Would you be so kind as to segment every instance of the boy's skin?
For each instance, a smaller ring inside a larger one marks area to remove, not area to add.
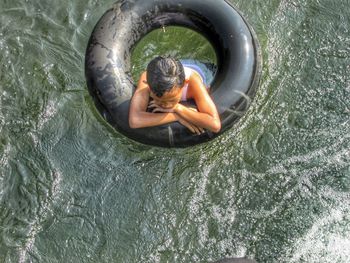
[[[216,133],[220,131],[221,127],[221,124],[218,112],[214,103],[210,97],[206,88],[203,83],[201,78],[197,73],[193,72],[190,77],[186,82],[188,82],[187,99],[194,99],[196,103],[198,110],[187,107],[179,103],[181,99],[182,92],[182,88],[174,87],[169,91],[165,92],[162,97],[158,97],[152,92],[147,83],[147,75],[145,70],[141,75],[135,92],[131,100],[129,115],[129,124],[131,128],[138,128],[162,125],[165,124],[177,121],[189,129],[192,133],[201,134],[206,129]],[[152,112],[147,112],[147,109],[153,109]],[[150,103],[150,96],[153,99]]]

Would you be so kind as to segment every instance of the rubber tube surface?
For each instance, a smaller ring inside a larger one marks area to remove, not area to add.
[[[255,33],[242,16],[228,1],[221,0],[122,0],[115,3],[112,9],[108,10],[97,23],[93,31],[88,44],[85,61],[85,73],[88,87],[96,106],[104,118],[118,131],[133,139],[142,143],[167,147],[183,147],[207,141],[219,135],[229,129],[248,107],[258,85],[261,73],[261,52]],[[213,46],[217,55],[218,67],[214,80],[211,86],[211,95],[220,115],[222,126],[221,131],[216,134],[209,132],[199,135],[192,134],[188,129],[176,122],[156,127],[133,129],[129,127],[128,122],[129,103],[135,88],[135,83],[130,74],[131,65],[131,50],[140,39],[152,30],[171,25],[183,26],[203,34]]]

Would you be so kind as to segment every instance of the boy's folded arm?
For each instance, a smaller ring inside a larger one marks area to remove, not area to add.
[[[129,126],[132,128],[140,128],[156,126],[178,121],[178,116],[174,113],[152,113],[140,111],[139,112],[135,112],[131,113],[130,111],[129,120]]]
[[[141,89],[136,91],[131,101],[129,112],[129,126],[132,128],[139,128],[155,126],[166,124],[172,122],[179,120],[175,113],[153,113],[147,112],[147,107],[149,100],[148,93],[144,90]]]
[[[193,99],[194,99],[198,109],[198,111],[194,111],[182,105],[176,107],[176,111],[179,115],[197,126],[202,127],[216,133],[221,130],[221,123],[219,115],[216,107],[213,101],[209,95],[207,89],[204,84],[201,78],[198,74],[192,74],[189,80],[189,84],[191,87],[191,91]]]
[[[220,120],[218,116],[216,118],[207,113],[206,113],[195,111],[183,105],[180,104],[179,103],[175,109],[175,113],[179,114],[179,116],[183,118],[187,121],[199,127],[201,127],[209,130],[213,132],[219,132],[221,128],[221,124]]]

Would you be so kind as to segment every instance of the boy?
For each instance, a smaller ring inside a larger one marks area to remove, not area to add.
[[[221,127],[220,119],[216,107],[208,93],[202,78],[197,71],[187,67],[184,68],[182,64],[176,59],[169,57],[157,57],[148,64],[146,71],[142,73],[136,90],[131,100],[129,112],[129,124],[131,128],[140,128],[161,125],[177,121],[189,129],[192,133],[201,134],[206,129],[216,133],[220,131]],[[193,98],[197,106],[198,110],[187,107],[178,102]],[[153,112],[147,112],[148,108]]]

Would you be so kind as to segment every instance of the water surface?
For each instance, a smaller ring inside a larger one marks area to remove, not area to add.
[[[251,1],[231,0],[242,12],[255,29],[262,47],[264,61],[262,81],[255,100],[247,113],[234,128],[213,141],[186,149],[168,149],[146,146],[132,141],[112,129],[97,112],[87,91],[84,74],[84,55],[89,36],[99,17],[112,5],[113,1],[82,0],[57,2],[16,0],[1,0],[0,6],[0,262],[207,262],[224,257],[247,256],[262,262],[349,262],[350,254],[350,86],[349,73],[350,35],[350,6],[348,0],[287,0]]]

